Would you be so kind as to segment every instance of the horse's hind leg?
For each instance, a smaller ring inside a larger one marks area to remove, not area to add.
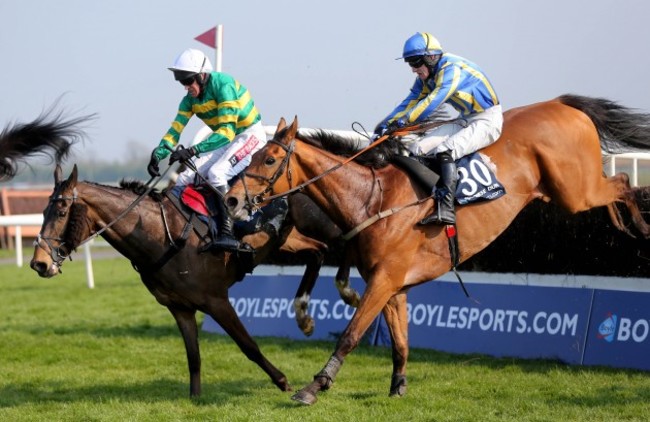
[[[201,370],[200,351],[198,341],[198,329],[194,310],[176,308],[171,306],[167,306],[173,316],[181,333],[185,346],[190,376],[190,397],[198,397],[201,393]]]
[[[210,302],[208,313],[224,330],[235,342],[246,356],[250,360],[254,362],[263,370],[268,374],[274,384],[282,391],[292,391],[285,375],[264,357],[257,344],[247,331],[226,296]]]
[[[633,190],[630,186],[628,176],[622,172],[611,177],[598,177],[594,183],[589,178],[587,183],[583,184],[577,183],[572,184],[569,180],[553,180],[556,186],[554,200],[571,212],[575,213],[601,206],[607,206],[612,222],[616,228],[634,237],[632,233],[628,230],[621,215],[615,207],[615,202],[623,202],[629,211],[633,224],[645,238],[650,237],[650,227],[644,220],[639,209]]]
[[[650,227],[645,221],[639,208],[635,191],[629,184],[629,178],[625,173],[621,173],[609,178],[618,188],[619,195],[616,202],[623,202],[628,210],[633,223],[636,228],[641,234],[646,239],[650,238]],[[636,237],[627,227],[621,214],[616,205],[617,204],[613,202],[607,205],[610,218],[615,227],[632,237]]]
[[[382,312],[387,323],[391,338],[392,344],[392,350],[393,370],[389,396],[402,396],[406,394],[407,385],[406,376],[406,366],[409,352],[408,341],[407,293],[398,293],[389,300]]]

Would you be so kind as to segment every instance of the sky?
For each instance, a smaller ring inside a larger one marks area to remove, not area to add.
[[[405,40],[416,32],[429,32],[438,38],[445,50],[476,62],[490,78],[505,109],[545,100],[567,93],[604,97],[650,113],[650,2],[646,0],[527,0],[455,1],[411,0],[407,2],[331,0],[326,1],[252,0],[244,2],[159,0],[155,1],[125,0],[5,0],[0,3],[0,63],[0,129],[14,122],[29,122],[57,101],[69,117],[95,113],[99,116],[86,130],[89,139],[75,149],[75,156],[115,162],[142,154],[145,167],[150,153],[168,129],[185,91],[167,68],[185,48],[199,48],[214,62],[215,50],[193,39],[218,24],[224,27],[223,71],[232,75],[248,88],[262,115],[264,125],[276,125],[282,116],[290,120],[298,116],[300,126],[349,130],[356,121],[369,131],[405,97],[416,76],[399,58]],[[202,124],[195,116],[180,139],[187,146]]]

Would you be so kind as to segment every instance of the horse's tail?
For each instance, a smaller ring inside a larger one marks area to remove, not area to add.
[[[65,120],[62,111],[55,112],[53,107],[43,113],[32,122],[10,125],[3,129],[0,135],[0,180],[10,179],[15,176],[18,170],[18,163],[28,157],[40,154],[53,158],[57,163],[61,163],[69,155],[71,146],[86,135],[79,125],[97,117],[93,114]]]
[[[583,112],[592,120],[599,134],[602,149],[611,154],[638,151],[647,151],[650,147],[650,114],[637,112],[630,108],[620,105],[615,102],[605,99],[566,94],[557,98],[560,102]]]

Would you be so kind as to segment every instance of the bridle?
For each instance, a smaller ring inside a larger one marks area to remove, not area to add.
[[[54,237],[44,236],[40,231],[34,242],[34,246],[42,249],[49,254],[53,262],[58,268],[60,273],[62,264],[68,257],[71,261],[70,255],[72,251],[99,236],[108,229],[120,220],[136,206],[145,197],[151,192],[155,185],[154,181],[159,177],[152,177],[145,185],[146,189],[123,211],[110,222],[99,230],[82,240],[76,245],[72,245],[64,249],[65,241],[61,236]],[[74,187],[72,196],[57,195],[55,191],[50,197],[46,211],[52,205],[57,202],[71,200],[71,204],[66,213],[72,208],[72,206],[79,197],[76,187]],[[169,167],[160,177],[164,177],[171,167]],[[52,241],[60,242],[58,246],[53,246]],[[45,243],[49,249],[49,251],[41,244]],[[67,222],[65,230],[67,230]],[[64,252],[67,248],[68,252]]]
[[[70,258],[70,254],[74,247],[63,249],[65,243],[63,238],[59,236],[55,237],[43,236],[40,231],[34,242],[34,247],[39,247],[49,254],[54,264],[60,269],[66,258]],[[73,204],[79,196],[76,188],[74,188],[72,196],[54,195],[50,196],[47,208],[59,201],[64,201],[71,200]],[[54,246],[51,242],[54,241],[59,242],[59,246]],[[49,249],[49,251],[42,246],[43,241]],[[65,249],[70,249],[66,254]]]
[[[246,207],[251,213],[258,209],[260,204],[266,201],[271,201],[277,198],[286,196],[305,187],[304,183],[294,189],[292,186],[292,173],[289,164],[290,159],[294,151],[296,141],[294,137],[291,141],[288,146],[281,142],[274,140],[270,140],[266,143],[271,143],[277,145],[283,149],[286,153],[280,164],[272,176],[269,177],[244,171],[240,176],[241,181],[243,186],[246,200]],[[265,182],[267,186],[263,191],[253,196],[249,194],[244,178],[247,177]],[[273,190],[275,184],[285,171],[286,168],[289,190],[281,194],[276,195],[272,194]],[[266,195],[270,193],[273,195],[266,197]]]

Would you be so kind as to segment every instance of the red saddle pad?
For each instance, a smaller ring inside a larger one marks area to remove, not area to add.
[[[206,201],[204,194],[195,189],[194,185],[188,185],[181,194],[181,201],[193,210],[201,215],[209,216],[210,214]]]

